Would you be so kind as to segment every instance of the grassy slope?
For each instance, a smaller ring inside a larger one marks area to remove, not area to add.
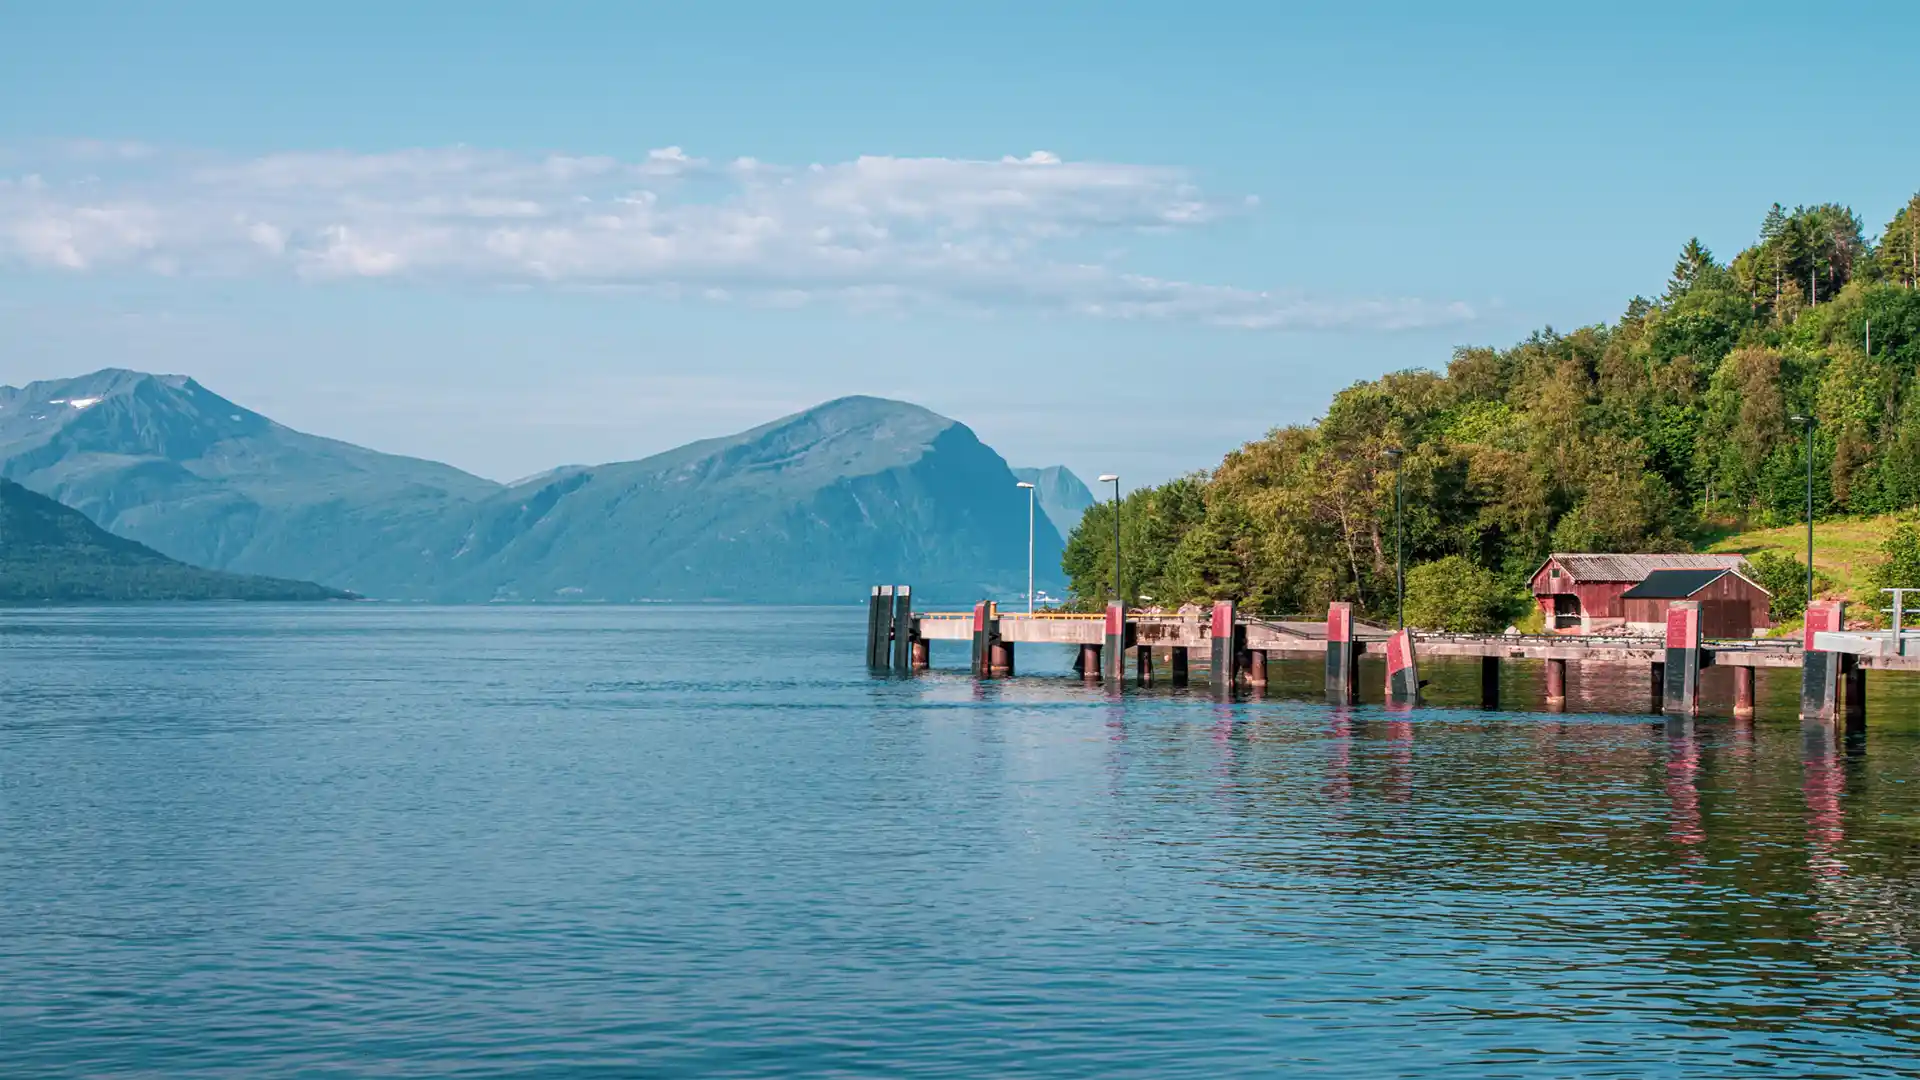
[[[1880,546],[1900,519],[1895,514],[1869,518],[1839,519],[1815,523],[1814,564],[1816,571],[1834,582],[1827,595],[1843,594],[1850,603],[1850,619],[1857,607],[1875,611],[1885,603],[1870,581],[1870,570],[1881,560]],[[1804,523],[1789,526],[1713,533],[1705,551],[1752,555],[1761,551],[1776,551],[1804,560],[1806,547],[1806,531]]]

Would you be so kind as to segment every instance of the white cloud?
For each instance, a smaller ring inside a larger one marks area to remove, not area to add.
[[[1257,199],[1209,197],[1179,169],[1118,163],[1067,161],[1045,150],[993,160],[872,156],[793,168],[741,156],[719,167],[675,145],[647,150],[634,161],[602,156],[534,156],[463,147],[369,153],[291,152],[241,159],[210,158],[138,147],[74,143],[0,183],[0,259],[66,272],[135,268],[157,273],[444,279],[570,288],[635,289],[726,302],[796,305],[829,300],[863,310],[933,304],[1028,306],[1106,318],[1181,320],[1245,328],[1403,328],[1471,319],[1464,303],[1415,299],[1343,299],[1154,277],[1121,265],[1125,235],[1192,231],[1252,210]]]

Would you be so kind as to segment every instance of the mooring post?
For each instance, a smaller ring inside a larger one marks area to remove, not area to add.
[[[1106,606],[1103,643],[1105,667],[1102,674],[1116,686],[1123,684],[1125,671],[1126,625],[1124,604],[1114,600]]]
[[[1816,649],[1816,634],[1824,632],[1835,632],[1843,630],[1845,601],[1836,600],[1811,601],[1806,609],[1802,645],[1802,669],[1801,720],[1831,722],[1838,718],[1840,669],[1843,655]]]
[[[1701,617],[1701,603],[1695,600],[1675,600],[1670,603],[1667,613],[1662,709],[1665,714],[1690,717],[1697,715],[1699,680],[1702,656]]]
[[[1665,702],[1666,664],[1663,660],[1650,663],[1650,711],[1657,713],[1664,713]]]
[[[1352,604],[1348,602],[1332,602],[1329,607],[1327,619],[1327,647],[1325,677],[1326,698],[1331,704],[1349,705],[1356,703],[1358,695],[1358,652],[1355,646],[1352,616]]]
[[[1546,661],[1546,704],[1550,710],[1556,711],[1564,708],[1566,699],[1566,677],[1567,663],[1565,659],[1551,658]]]
[[[911,588],[907,585],[897,585],[894,590],[894,601],[891,623],[892,643],[892,668],[895,674],[906,675],[912,668],[912,655],[913,634],[915,626],[911,609]]]
[[[1006,641],[995,632],[990,639],[989,652],[991,673],[997,677],[1012,677],[1015,673],[1015,656],[1014,643]]]
[[[1238,656],[1235,635],[1237,619],[1235,601],[1215,601],[1212,609],[1210,627],[1210,687],[1217,695],[1231,695],[1236,681]]]
[[[1733,714],[1736,719],[1752,719],[1755,714],[1755,668],[1751,666],[1734,667],[1734,699]]]
[[[1101,677],[1102,645],[1083,643],[1080,647],[1077,668],[1086,682],[1097,682]]]
[[[1246,659],[1247,681],[1250,686],[1257,689],[1264,689],[1269,682],[1268,667],[1269,655],[1266,649],[1251,649],[1246,651]]]
[[[1496,656],[1482,656],[1481,661],[1480,686],[1481,696],[1481,709],[1485,711],[1495,711],[1499,710],[1500,694],[1500,658]]]
[[[1864,727],[1866,716],[1866,681],[1867,669],[1861,665],[1857,656],[1847,655],[1843,664],[1844,678],[1844,714],[1846,727],[1850,731]]]
[[[1139,685],[1144,687],[1153,685],[1154,677],[1152,650],[1151,645],[1141,644],[1136,649],[1136,680]]]
[[[871,590],[869,609],[869,621],[866,650],[867,663],[870,670],[881,666],[880,655],[880,643],[882,633],[881,618],[881,586],[873,586]]]
[[[1172,646],[1169,651],[1170,682],[1173,686],[1180,687],[1188,685],[1189,677],[1189,654],[1187,646]]]
[[[974,606],[971,639],[971,671],[974,676],[982,678],[990,676],[989,630],[988,625],[989,605],[987,601],[980,601]]]
[[[1387,648],[1386,702],[1390,704],[1411,706],[1418,704],[1419,682],[1415,651],[1411,631],[1403,628],[1390,637]]]
[[[914,670],[927,670],[930,666],[930,642],[919,635],[917,618],[916,619],[914,625],[914,631],[911,643],[912,650],[911,657],[911,665]]]

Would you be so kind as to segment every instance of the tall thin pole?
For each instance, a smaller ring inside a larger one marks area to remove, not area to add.
[[[1806,475],[1805,487],[1806,501],[1807,551],[1807,601],[1810,606],[1814,599],[1814,528],[1813,505],[1813,443],[1812,438],[1813,420],[1810,415],[1805,422],[1805,441]]]
[[[1124,604],[1124,595],[1121,578],[1122,570],[1121,558],[1120,521],[1121,510],[1119,477],[1115,476],[1113,480],[1114,494],[1114,539],[1115,571],[1114,588],[1116,601]]]
[[[1031,615],[1035,612],[1034,561],[1035,488],[1029,486],[1029,526],[1028,549],[1028,614]]]
[[[1402,472],[1396,455],[1395,476],[1395,515],[1396,579],[1396,601],[1398,629],[1405,630],[1404,609],[1404,573],[1402,513]]]

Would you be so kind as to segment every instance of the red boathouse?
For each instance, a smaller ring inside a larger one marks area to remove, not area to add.
[[[1558,553],[1550,556],[1531,578],[1532,593],[1542,612],[1548,632],[1572,634],[1628,633],[1628,616],[1624,594],[1658,570],[1727,570],[1748,574],[1745,558],[1738,555],[1709,555],[1686,553],[1636,554]]]

